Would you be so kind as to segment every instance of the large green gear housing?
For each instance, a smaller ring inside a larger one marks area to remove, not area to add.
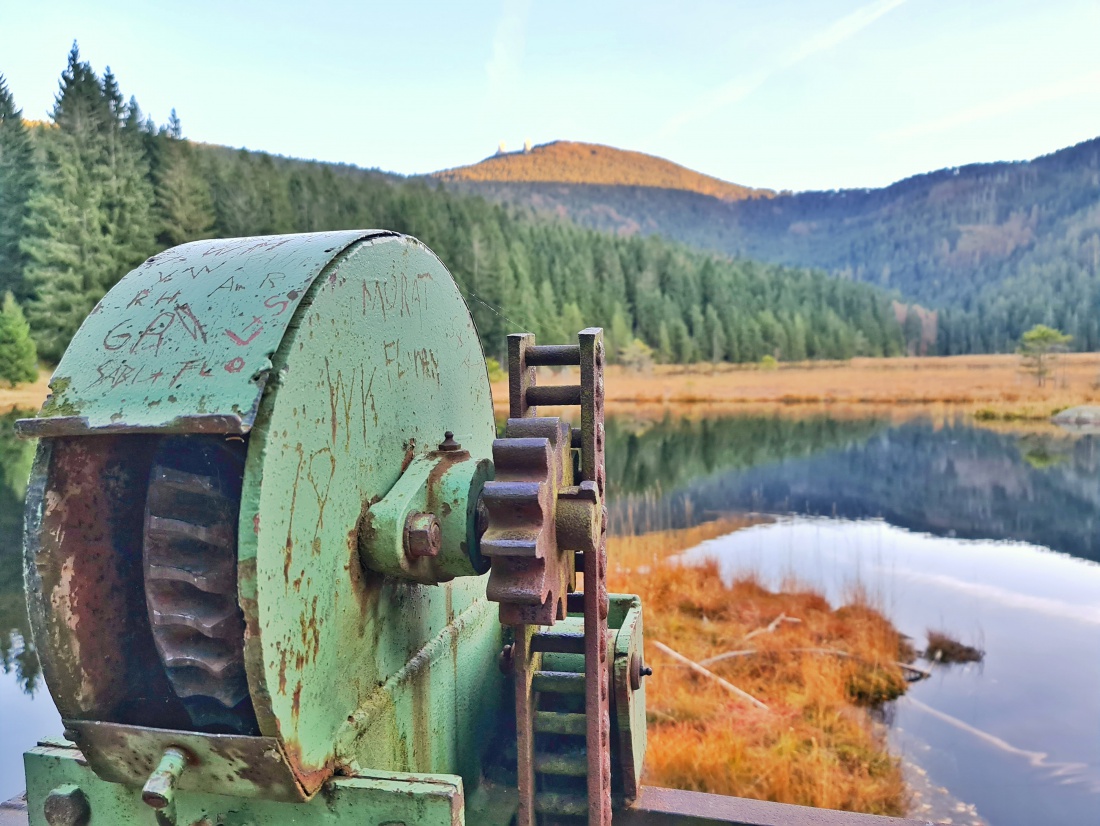
[[[395,772],[453,775],[474,784],[501,705],[500,629],[472,532],[481,485],[488,477],[495,430],[486,367],[468,309],[444,265],[419,241],[386,231],[353,232],[196,242],[159,254],[123,278],[84,322],[55,373],[50,400],[24,431],[40,437],[28,498],[26,569],[32,622],[48,686],[72,736],[100,776],[140,788],[169,746],[182,746],[197,764],[183,771],[178,788],[288,802],[309,800],[329,778]],[[412,512],[434,514],[443,552],[419,557],[402,554],[404,519]]]

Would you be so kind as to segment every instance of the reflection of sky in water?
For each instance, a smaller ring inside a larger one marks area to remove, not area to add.
[[[59,736],[62,732],[61,720],[45,686],[41,680],[33,697],[25,693],[12,673],[0,674],[0,802],[21,794],[24,788],[23,752],[35,746],[39,739],[49,736]]]
[[[915,757],[936,781],[976,807],[994,826],[1100,823],[1100,566],[1025,544],[964,541],[910,533],[879,521],[853,522],[818,519],[791,519],[747,529],[707,542],[685,554],[686,559],[717,558],[725,579],[752,570],[773,587],[789,576],[823,591],[833,604],[840,604],[858,582],[902,631],[921,641],[927,628],[943,629],[988,651],[981,666],[939,668],[933,678],[911,687],[913,702],[901,701],[897,707],[898,745],[903,749],[908,738],[929,748]]]

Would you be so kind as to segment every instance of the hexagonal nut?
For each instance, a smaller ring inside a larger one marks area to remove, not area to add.
[[[437,517],[431,513],[417,512],[409,515],[406,521],[404,536],[404,544],[406,555],[411,559],[438,556],[441,547],[442,533]]]
[[[90,821],[91,813],[90,804],[86,795],[77,785],[67,784],[53,789],[48,795],[43,806],[43,812],[46,823],[50,826],[86,826]]]

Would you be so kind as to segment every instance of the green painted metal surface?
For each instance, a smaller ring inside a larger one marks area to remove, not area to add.
[[[38,417],[66,421],[31,425],[33,432],[48,434],[60,426],[73,433],[83,429],[153,429],[247,431],[251,425],[274,355],[304,296],[319,273],[352,244],[364,238],[391,235],[374,229],[284,236],[198,241],[159,253],[128,274],[99,302],[74,336],[51,381],[52,395]],[[405,296],[396,294],[380,300],[398,302]]]
[[[93,770],[102,779],[140,789],[154,772],[167,749],[177,747],[186,750],[195,765],[183,773],[179,781],[179,789],[246,798],[293,802],[305,800],[307,796],[299,785],[278,742],[275,738],[202,733],[95,722],[66,720],[64,725]]]
[[[474,814],[467,818],[462,778],[454,775],[371,772],[355,778],[335,778],[310,802],[288,803],[259,799],[247,800],[194,791],[179,791],[174,799],[174,823],[179,826],[287,826],[298,824],[313,826],[457,826],[503,826],[508,821]],[[25,755],[29,826],[48,826],[41,804],[53,789],[75,784],[88,799],[92,825],[155,824],[154,811],[142,802],[140,788],[100,780],[82,760],[79,750],[69,747],[50,745],[37,747]],[[504,808],[497,804],[497,818],[503,817]]]
[[[637,796],[640,786],[647,741],[645,691],[646,680],[640,677],[633,683],[632,670],[644,664],[642,606],[639,596],[614,594],[609,596],[609,627],[616,629],[614,636],[612,665],[614,674],[612,689],[614,693],[614,727],[618,740],[618,753],[623,779],[624,793],[630,800]]]
[[[278,349],[250,437],[239,525],[239,592],[246,623],[245,657],[251,695],[262,735],[278,738],[303,787],[311,794],[337,769],[349,774],[370,770],[454,773],[476,783],[480,756],[498,713],[502,679],[495,663],[501,645],[495,607],[484,599],[485,578],[469,576],[439,585],[419,585],[365,569],[359,558],[359,530],[363,513],[389,493],[407,467],[436,447],[450,430],[475,461],[489,458],[495,431],[486,369],[473,323],[456,285],[439,260],[413,238],[387,237],[365,240],[349,248],[316,279],[301,304]]]
[[[414,238],[363,231],[191,244],[159,255],[123,279],[89,318],[63,358],[50,402],[28,431],[43,435],[29,493],[26,557],[32,619],[50,689],[85,757],[66,744],[44,744],[26,756],[31,823],[42,823],[41,802],[57,787],[81,786],[102,823],[153,822],[140,790],[162,805],[156,822],[211,825],[289,823],[453,824],[464,822],[463,789],[478,789],[475,823],[504,826],[515,807],[514,789],[494,794],[482,782],[482,759],[502,719],[501,630],[495,606],[486,599],[486,562],[478,553],[478,497],[492,473],[493,410],[480,342],[457,286],[439,260]],[[237,527],[237,597],[244,619],[244,663],[258,734],[224,735],[190,731],[149,641],[138,551],[147,471],[163,432],[222,433],[247,451]],[[612,627],[621,631],[613,656],[617,683],[641,645],[640,609],[635,598],[611,598]],[[632,691],[613,722],[627,762],[644,750],[644,694]],[[427,514],[439,523],[439,553],[413,555],[403,534]]]
[[[477,521],[477,503],[485,481],[492,475],[492,463],[486,459],[476,460],[467,451],[449,452],[433,452],[413,460],[392,489],[366,512],[359,532],[360,554],[365,566],[376,572],[426,584],[434,584],[462,576],[481,575],[489,568],[478,552]],[[431,513],[437,516],[442,536],[439,553],[433,556],[410,557],[405,548],[406,523],[410,515],[419,512]]]

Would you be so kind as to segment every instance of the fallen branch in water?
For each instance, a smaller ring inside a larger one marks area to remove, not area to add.
[[[756,629],[746,634],[741,640],[746,641],[758,635],[765,633],[772,633],[777,630],[782,622],[800,623],[801,619],[786,616],[783,612],[779,616],[765,627]]]
[[[652,644],[659,650],[687,666],[693,671],[716,682],[732,693],[759,708],[766,711],[770,711],[768,706],[750,694],[695,662],[658,641],[654,640]]]
[[[833,655],[867,662],[866,659],[839,649],[825,648],[792,648],[790,649],[764,650],[758,649],[746,649],[731,651],[702,660],[698,665],[703,666],[708,666],[728,659],[765,653],[805,653]],[[894,664],[903,670],[918,675],[922,679],[931,677],[931,672],[912,665],[894,660]]]

